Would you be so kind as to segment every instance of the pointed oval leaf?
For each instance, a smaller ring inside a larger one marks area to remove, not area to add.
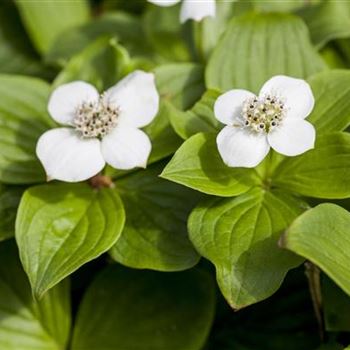
[[[265,14],[253,13],[233,19],[213,52],[206,69],[206,82],[207,88],[225,91],[234,88],[247,89],[257,93],[265,81],[275,75],[282,74],[305,79],[309,76],[326,68],[324,63],[311,44],[306,26],[300,18],[286,14]]]
[[[156,67],[154,70],[158,90],[162,98],[166,99],[172,102],[175,107],[182,109],[189,109],[197,101],[205,90],[203,78],[203,66],[192,63],[179,63],[166,64]]]
[[[13,2],[7,1],[0,1],[0,72],[10,74],[21,74],[41,76],[46,76],[48,71],[40,61],[40,59],[31,44],[23,26],[17,10]]]
[[[279,192],[270,192],[257,188],[235,198],[216,198],[203,201],[192,213],[189,220],[189,228],[190,238],[200,254],[211,261],[216,266],[217,280],[221,291],[228,302],[234,309],[239,309],[262,300],[272,295],[280,286],[287,272],[301,263],[301,259],[293,254],[288,254],[277,246],[280,235],[297,216],[303,211],[305,204],[299,200]]]
[[[5,75],[0,75],[0,93],[1,97],[0,102],[0,181],[12,184],[23,184],[40,182],[45,181],[45,173],[35,153],[35,149],[38,138],[53,124],[47,113],[47,102],[50,91],[49,85],[45,82],[39,79],[26,77]]]
[[[196,50],[197,56],[204,61],[206,61],[212,52],[216,45],[220,37],[225,30],[229,21],[236,13],[235,9],[236,3],[235,1],[216,1],[216,12],[215,17],[206,17],[200,21],[192,21],[191,25],[193,26],[192,29],[193,33],[194,43]]]
[[[201,133],[190,137],[177,151],[162,173],[161,177],[208,194],[212,194],[220,196],[234,196],[245,192],[254,186],[259,184],[261,181],[254,169],[232,168],[226,166],[218,153],[216,142],[216,135]]]
[[[163,273],[148,271],[130,270],[114,265],[104,270],[91,285],[86,294],[79,310],[73,337],[72,350],[95,349],[114,349],[133,350],[139,348],[150,350],[198,350],[202,349],[209,332],[213,320],[215,303],[215,290],[213,282],[210,276],[202,271],[194,270],[178,273]]]
[[[16,223],[16,237],[22,263],[31,283],[34,295],[40,298],[44,293],[81,266],[110,249],[119,237],[124,225],[125,216],[122,203],[117,193],[112,189],[104,189],[97,191],[84,184],[60,184],[58,185],[45,185],[33,187],[25,192],[19,207]]]
[[[34,45],[40,53],[45,53],[53,44],[56,38],[63,32],[74,27],[86,22],[89,17],[89,11],[88,2],[84,0],[65,1],[49,0],[36,2],[38,1],[15,0],[15,2],[21,15],[23,22]]]
[[[184,139],[186,139],[200,132],[214,132],[219,130],[221,125],[214,115],[214,105],[220,93],[209,89],[194,106],[188,111],[184,112],[176,108],[169,103],[167,105],[170,122],[178,135]]]
[[[146,53],[148,49],[147,41],[145,39],[145,35],[139,18],[129,13],[120,11],[108,12],[106,11],[84,25],[68,29],[62,32],[54,41],[46,55],[45,60],[51,63],[58,63],[64,66],[68,60],[82,51],[86,47],[98,38],[105,36],[116,38],[119,43],[124,46],[134,54]]]
[[[143,17],[143,28],[149,41],[153,47],[154,54],[159,54],[164,59],[172,61],[191,61],[191,53],[185,39],[186,37],[184,27],[179,21],[180,11],[179,12],[180,5],[174,6],[163,7],[152,5],[151,4]]]
[[[329,70],[331,71],[322,72],[313,76],[308,80],[311,86],[316,101],[314,109],[307,120],[315,126],[318,134],[336,131],[341,131],[347,128],[350,123],[350,72],[347,70]]]
[[[342,132],[334,133],[321,135],[317,137],[315,149],[309,151],[298,157],[286,158],[279,164],[272,177],[272,184],[287,190],[296,192],[306,196],[321,198],[328,198],[333,199],[350,197],[350,134]]]
[[[67,344],[70,331],[71,318],[70,311],[70,293],[68,279],[56,286],[45,295],[42,300],[35,302],[32,297],[30,285],[21,265],[18,255],[17,249],[13,241],[10,241],[0,244],[0,348],[6,350],[10,349],[31,350],[64,350]]]
[[[350,253],[349,228],[350,224],[350,213],[341,207],[334,204],[325,203],[309,210],[295,220],[284,235],[281,242],[282,246],[311,261],[318,266],[350,296],[350,269],[349,267]]]
[[[306,2],[303,0],[282,1],[278,0],[265,1],[257,0],[252,0],[251,2],[254,6],[254,7],[257,11],[268,12],[293,12],[304,8],[305,7],[311,7],[318,4],[319,3],[324,0],[309,0]]]
[[[114,85],[131,71],[134,70],[128,53],[125,48],[118,44],[117,44],[116,40],[109,37],[104,36],[97,39],[90,44],[81,52],[73,57],[66,65],[62,71],[58,75],[55,79],[54,84],[55,87],[72,81],[81,80],[90,83],[95,86],[98,90],[102,92]]]
[[[350,37],[350,4],[346,1],[341,1],[323,0],[316,6],[308,7],[299,12],[299,13],[309,28],[312,41],[317,48],[321,48],[331,40]]]
[[[145,268],[164,271],[174,271],[190,268],[198,262],[199,257],[188,237],[187,228],[187,218],[191,210],[198,203],[198,195],[184,187],[159,178],[158,176],[163,166],[162,162],[144,171],[140,171],[116,181],[116,187],[123,201],[127,214],[125,226],[121,236],[110,252],[115,260],[127,266],[137,268]]]

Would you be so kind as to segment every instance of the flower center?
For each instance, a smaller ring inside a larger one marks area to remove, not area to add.
[[[74,120],[75,129],[81,132],[82,136],[86,138],[102,138],[114,129],[117,124],[117,120],[119,115],[119,108],[112,107],[104,102],[102,96],[101,96],[98,101],[94,103],[90,103],[84,102],[77,108]]]
[[[244,126],[256,132],[262,132],[267,133],[273,129],[280,125],[285,116],[286,111],[284,103],[282,99],[276,96],[271,95],[267,95],[261,98],[255,97],[247,99],[243,104],[242,115],[241,113],[243,125]]]

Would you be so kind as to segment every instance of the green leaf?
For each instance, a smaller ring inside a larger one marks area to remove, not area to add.
[[[284,235],[281,244],[286,248],[309,260],[318,266],[350,296],[350,270],[349,266],[350,252],[350,243],[348,236],[350,221],[350,215],[348,211],[334,204],[325,203],[309,210],[295,220]]]
[[[17,187],[13,187],[2,185],[0,183],[0,241],[7,239],[14,236],[15,226],[15,222],[17,211],[18,206],[24,189]]]
[[[157,88],[162,97],[172,102],[174,106],[180,109],[187,109],[193,106],[195,102],[199,99],[204,91],[203,71],[203,67],[200,65],[192,63],[180,63],[176,64],[170,64],[162,65],[154,69],[154,72],[156,76]]]
[[[82,80],[90,83],[102,92],[117,83],[122,78],[133,70],[134,68],[128,53],[123,47],[117,44],[115,40],[108,37],[102,37],[89,45],[79,54],[72,58],[56,78],[54,82],[54,86],[58,86],[76,80]]]
[[[116,187],[122,198],[127,214],[125,226],[121,236],[111,250],[112,257],[117,261],[130,267],[139,268],[145,268],[164,271],[174,271],[190,268],[198,262],[199,257],[188,238],[187,227],[187,218],[191,210],[198,203],[198,196],[184,187],[162,180],[158,176],[164,164],[158,164],[144,171],[139,171],[116,181]]]
[[[216,135],[201,133],[191,137],[180,147],[162,173],[161,177],[197,190],[209,194],[227,197],[234,196],[245,192],[256,185],[259,185],[261,181],[254,169],[232,168],[226,166],[222,160],[216,146]]]
[[[199,21],[192,21],[194,42],[196,48],[197,54],[203,61],[206,61],[215,47],[220,37],[225,30],[228,23],[235,11],[235,1],[225,1],[216,0],[216,12],[215,17],[207,17],[198,22]]]
[[[20,12],[24,24],[33,43],[39,52],[43,53],[47,52],[50,47],[58,36],[64,31],[79,25],[87,21],[89,17],[89,11],[87,2],[83,0],[68,1],[62,0],[29,1],[25,0],[14,0]]]
[[[9,1],[0,1],[0,72],[5,73],[35,75],[46,76],[48,72],[39,61],[39,58],[33,47],[30,44],[29,40],[23,27],[16,9],[13,3]]]
[[[64,31],[61,35],[59,35],[45,57],[48,62],[59,63],[63,65],[71,58],[80,52],[93,42],[102,36],[106,36],[116,38],[120,44],[127,48],[133,54],[138,54],[146,51],[147,45],[141,24],[138,18],[127,13],[119,12],[112,12],[104,14],[84,25]]]
[[[234,88],[247,89],[257,93],[265,81],[277,74],[283,74],[304,79],[315,73],[325,69],[325,64],[310,43],[306,26],[299,18],[285,14],[262,14],[254,13],[233,19],[213,52],[206,69],[206,88],[224,91]]]
[[[269,297],[279,288],[288,270],[300,264],[301,260],[295,255],[280,249],[277,243],[282,232],[305,208],[305,203],[281,192],[267,192],[260,188],[256,188],[236,198],[211,198],[201,203],[192,213],[189,220],[189,231],[191,240],[200,254],[211,261],[215,265],[219,287],[225,298],[233,309],[240,309]]]
[[[171,155],[180,147],[181,143],[180,137],[176,134],[171,126],[169,119],[169,110],[166,103],[161,101],[159,110],[158,114],[151,124],[150,124],[143,129],[149,136],[152,142],[152,149],[151,154],[148,161],[149,164],[153,163]]]
[[[41,182],[45,180],[45,173],[35,153],[36,144],[38,139],[53,123],[50,119],[47,113],[47,103],[50,91],[49,85],[45,82],[38,79],[20,76],[0,75],[0,181],[11,184],[25,184]]]
[[[179,9],[180,5],[177,6],[165,7],[150,5],[148,10],[143,17],[143,26],[148,40],[153,47],[154,51],[160,55],[163,59],[171,61],[191,61],[191,55],[189,47],[186,43],[186,27],[180,23],[180,13]]]
[[[350,123],[350,72],[346,70],[329,70],[331,71],[322,72],[313,76],[309,80],[310,84],[315,97],[316,102],[314,110],[307,120],[315,126],[318,134],[335,131],[341,131],[347,128]]]
[[[341,332],[339,331],[350,332],[350,297],[346,294],[334,283],[330,279],[323,275],[322,282],[322,299],[325,329],[330,332]]]
[[[256,0],[252,0],[252,4],[253,3],[255,8],[260,11],[273,12],[288,12],[297,10],[304,7],[310,7],[319,3],[325,0],[307,0],[309,1],[301,0],[291,0],[287,1],[275,0],[266,1]]]
[[[194,270],[178,273],[161,273],[146,270],[142,271],[125,269],[119,266],[110,266],[101,273],[88,289],[78,313],[72,344],[72,350],[94,349],[114,349],[133,350],[139,348],[150,350],[158,350],[162,349],[173,350],[201,350],[209,332],[213,320],[215,301],[215,291],[214,284],[210,276],[200,270]]]
[[[319,48],[323,47],[326,43],[334,39],[350,37],[350,4],[346,1],[342,1],[322,0],[318,6],[308,7],[299,13],[309,27],[311,38],[316,47]]]
[[[57,185],[45,185],[33,187],[25,192],[21,201],[16,222],[16,238],[20,253],[21,261],[28,276],[35,296],[39,298],[47,291],[67,276],[89,261],[96,258],[111,248],[119,237],[124,226],[125,216],[122,203],[116,192],[112,189],[104,189],[97,191],[84,184],[61,184]]]
[[[48,292],[42,300],[37,303],[33,300],[29,283],[20,263],[16,247],[13,241],[10,241],[0,244],[0,348],[6,350],[14,349],[23,350],[64,350],[67,344],[70,331],[71,318],[70,311],[70,293],[68,280],[64,281]]]
[[[350,171],[349,167],[350,161],[350,134],[346,133],[339,132],[335,133],[325,134],[317,137],[315,149],[309,151],[297,157],[285,158],[279,165],[272,176],[272,185],[284,188],[289,191],[293,191],[306,196],[321,198],[337,199],[338,198],[346,198],[350,196]]]
[[[320,53],[322,57],[330,69],[343,69],[347,67],[344,57],[341,56],[339,50],[338,51],[334,44],[332,44],[326,46],[320,50]]]
[[[214,104],[220,93],[216,91],[208,90],[194,106],[191,110],[184,112],[169,104],[168,103],[169,114],[169,118],[172,125],[177,134],[184,139],[187,139],[197,133],[202,132],[216,132],[221,124],[215,117],[213,112]]]

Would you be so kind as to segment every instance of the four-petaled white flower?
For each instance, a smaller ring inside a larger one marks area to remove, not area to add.
[[[37,144],[36,152],[46,171],[48,179],[55,179],[70,182],[76,182],[88,179],[99,173],[104,167],[106,163],[117,169],[131,169],[137,167],[145,167],[151,150],[151,143],[147,135],[139,129],[149,124],[157,114],[159,105],[159,96],[155,84],[154,74],[139,71],[135,71],[101,95],[93,86],[85,82],[77,81],[59,86],[51,95],[48,106],[49,113],[55,121],[67,126],[46,131],[40,138]]]
[[[303,80],[284,76],[275,76],[264,84],[258,96],[246,90],[237,89],[226,92],[217,99],[214,108],[215,115],[218,120],[226,125],[217,136],[217,144],[219,152],[225,164],[231,167],[255,167],[265,158],[271,147],[279,153],[289,156],[296,156],[314,148],[315,138],[315,130],[312,124],[304,120],[311,112],[314,106],[314,98],[309,84]]]
[[[183,0],[180,13],[180,19],[181,23],[183,23],[190,19],[197,21],[201,21],[204,17],[215,17],[216,11],[216,5],[215,0]],[[181,0],[147,0],[150,2],[159,6],[163,6],[165,7],[174,5],[181,2]]]

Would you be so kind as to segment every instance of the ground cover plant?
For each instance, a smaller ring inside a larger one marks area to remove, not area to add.
[[[0,2],[0,350],[350,350],[350,134],[350,2],[338,0],[89,0],[15,0]]]

